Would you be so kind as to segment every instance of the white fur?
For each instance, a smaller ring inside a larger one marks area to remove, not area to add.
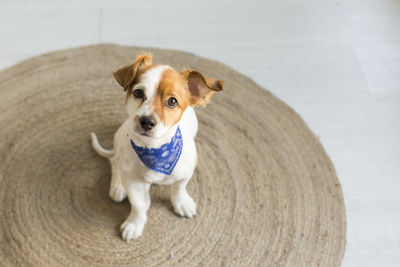
[[[93,133],[91,133],[92,145],[96,152],[103,157],[104,157],[108,158],[112,156],[114,152],[110,150],[105,150],[107,149],[102,148],[98,141],[97,136]]]
[[[133,117],[138,115],[138,117],[151,115],[155,117],[158,121],[157,126],[153,128],[151,132],[154,137],[163,137],[163,139],[157,140],[165,143],[169,141],[168,139],[170,136],[165,134],[168,129],[161,123],[159,117],[152,108],[152,104],[154,100],[156,93],[156,88],[160,81],[162,77],[163,72],[172,67],[165,65],[161,65],[147,71],[141,76],[141,80],[133,87],[133,91],[140,88],[144,91],[146,98],[144,102],[138,101],[131,98],[128,99],[127,107],[129,115]],[[134,125],[136,131],[140,131],[141,129],[140,125]],[[142,145],[146,146],[150,145],[150,144],[142,143]],[[139,140],[140,143],[144,140]],[[151,144],[153,146],[158,144]]]
[[[143,105],[151,102],[155,93],[155,88],[161,78],[162,74],[170,66],[159,66],[148,71],[134,87],[144,89],[147,99],[142,105],[132,97],[128,98],[127,107],[129,117],[120,127],[114,137],[114,151],[104,150],[99,144],[95,134],[91,133],[93,147],[101,156],[109,158],[112,170],[111,184],[109,194],[113,200],[119,202],[128,196],[131,206],[131,213],[121,226],[122,238],[127,241],[138,238],[142,234],[147,218],[146,213],[150,206],[150,199],[149,190],[151,184],[171,185],[171,201],[175,212],[181,216],[185,216],[190,218],[196,214],[196,204],[186,190],[186,186],[192,175],[195,168],[197,153],[194,138],[197,132],[198,122],[193,107],[188,106],[177,124],[171,127],[166,127],[160,123],[159,119],[151,137],[140,135],[134,118],[139,115],[156,115],[149,105]],[[130,139],[140,146],[157,148],[171,140],[179,125],[183,141],[182,153],[172,173],[167,175],[148,169],[139,159],[130,144]]]

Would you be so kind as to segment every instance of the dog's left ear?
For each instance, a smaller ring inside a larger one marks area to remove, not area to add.
[[[190,102],[192,106],[197,105],[201,106],[205,106],[210,100],[213,94],[218,91],[222,91],[224,86],[224,81],[210,78],[205,78],[200,72],[188,69],[183,69],[180,74],[187,80],[188,84],[188,88],[191,94],[191,100]]]
[[[152,55],[149,53],[141,53],[136,59],[134,64],[128,65],[120,68],[112,72],[117,82],[123,87],[123,88],[125,92],[134,81],[138,70],[143,67],[147,65],[151,65],[152,61]]]

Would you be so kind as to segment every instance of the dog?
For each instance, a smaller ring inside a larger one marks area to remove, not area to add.
[[[193,174],[198,158],[194,139],[198,129],[198,122],[193,106],[204,106],[208,103],[215,92],[223,90],[224,81],[204,77],[200,72],[189,69],[184,69],[180,72],[167,65],[152,64],[152,55],[148,53],[140,53],[133,64],[122,67],[113,72],[115,78],[126,94],[126,108],[128,117],[115,134],[113,150],[104,149],[99,143],[95,133],[91,133],[92,146],[99,155],[106,158],[110,161],[112,175],[109,194],[112,200],[119,202],[128,197],[131,207],[131,212],[121,226],[122,238],[126,241],[134,240],[141,236],[147,220],[147,214],[151,201],[149,192],[151,184],[171,185],[171,200],[174,212],[181,216],[191,218],[196,215],[196,203],[188,193],[186,187]]]

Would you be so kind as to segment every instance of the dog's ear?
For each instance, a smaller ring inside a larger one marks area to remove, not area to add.
[[[210,78],[205,78],[200,72],[188,69],[183,69],[180,74],[187,80],[188,84],[188,88],[191,94],[191,100],[190,102],[192,106],[197,105],[201,106],[205,106],[210,100],[213,94],[218,91],[222,91],[224,86],[224,81]]]
[[[142,68],[147,65],[151,65],[152,61],[152,55],[149,53],[141,53],[136,59],[134,64],[128,65],[120,68],[112,72],[117,82],[123,87],[124,91],[126,91],[135,79],[138,70]]]

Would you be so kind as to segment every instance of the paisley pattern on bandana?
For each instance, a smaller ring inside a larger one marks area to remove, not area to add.
[[[182,151],[183,143],[181,132],[178,126],[176,133],[169,143],[164,144],[159,148],[149,148],[137,146],[131,139],[130,142],[132,147],[135,151],[140,159],[149,169],[168,175],[170,175],[179,159]]]

